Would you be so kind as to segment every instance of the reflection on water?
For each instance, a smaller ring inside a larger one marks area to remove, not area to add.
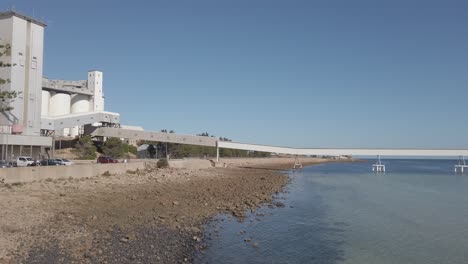
[[[265,207],[249,215],[245,222],[231,221],[227,216],[221,216],[207,228],[207,234],[209,247],[196,257],[196,263],[468,263],[468,175],[463,176],[452,173],[455,161],[439,160],[386,160],[387,174],[373,174],[369,163],[326,164],[307,168],[301,173],[291,173],[292,181],[285,194],[280,194],[280,201],[285,204],[285,208],[273,208]]]

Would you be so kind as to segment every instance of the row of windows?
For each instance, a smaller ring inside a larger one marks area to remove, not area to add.
[[[24,55],[22,54],[24,53],[20,52],[17,54],[21,57]],[[37,57],[35,56],[33,56],[32,60],[37,60]]]
[[[31,61],[31,69],[37,69],[37,57],[35,56],[34,55]],[[19,65],[23,67],[25,66],[25,59],[23,58],[23,54],[24,53],[20,52],[18,53],[20,57],[19,60]]]

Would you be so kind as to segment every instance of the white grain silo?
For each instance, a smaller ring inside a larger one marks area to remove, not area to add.
[[[43,90],[42,91],[41,111],[41,116],[49,116],[49,106],[50,96],[50,92]]]
[[[49,115],[53,117],[54,116],[59,116],[66,115],[70,114],[71,97],[69,94],[63,93],[56,93],[51,95],[49,103]],[[64,131],[56,131],[56,134],[62,136],[67,136],[71,133],[69,128],[66,128],[62,130]]]
[[[76,94],[72,96],[71,101],[71,112],[72,114],[89,112],[90,110],[90,101],[89,96],[80,94]],[[76,126],[72,128],[71,127],[70,136],[75,137],[79,135],[80,126]]]

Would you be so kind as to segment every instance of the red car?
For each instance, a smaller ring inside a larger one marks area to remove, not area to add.
[[[107,156],[101,156],[97,159],[97,163],[118,163],[118,161],[117,160]]]

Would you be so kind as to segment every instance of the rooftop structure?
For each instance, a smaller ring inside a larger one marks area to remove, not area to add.
[[[37,19],[21,14],[12,10],[4,12],[0,12],[0,19],[5,19],[9,18],[14,17],[20,18],[28,22],[33,23],[37,25],[42,27],[46,27],[47,25],[46,23]]]

